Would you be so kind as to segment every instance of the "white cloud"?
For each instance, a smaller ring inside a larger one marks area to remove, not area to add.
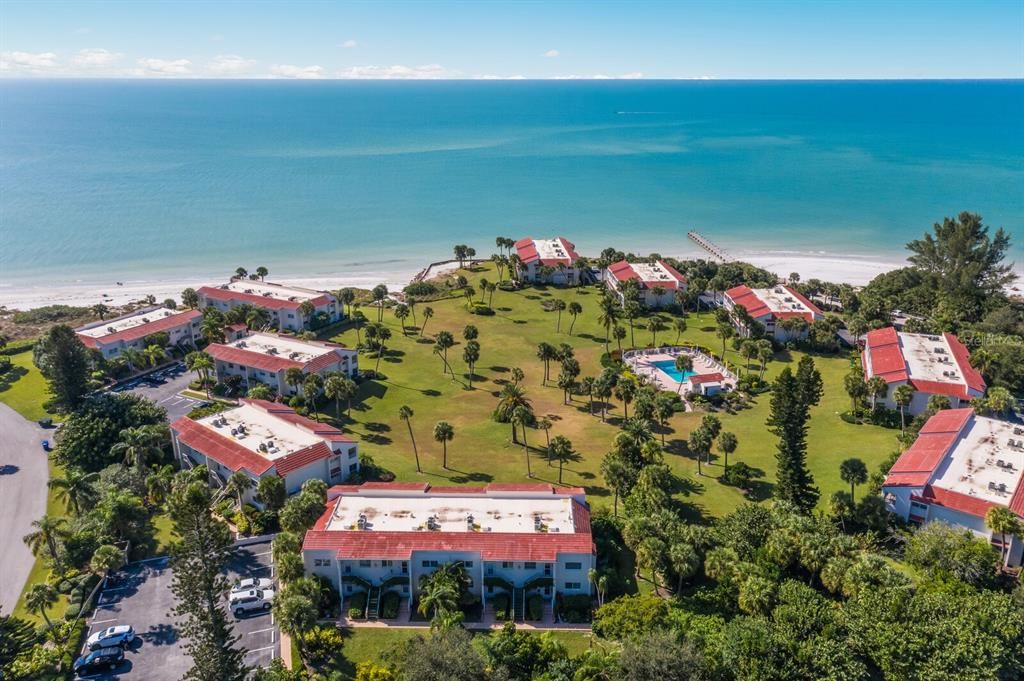
[[[124,55],[101,48],[88,48],[80,50],[71,60],[76,67],[85,68],[100,68],[110,66],[119,60]]]
[[[383,66],[355,66],[340,70],[336,74],[338,78],[345,79],[438,79],[451,77],[455,74],[449,72],[439,64],[428,64],[413,67],[401,65]]]
[[[552,58],[560,56],[560,51],[556,49],[552,49],[543,53],[542,57],[543,56],[547,58]]]
[[[271,67],[271,73],[272,77],[303,79],[319,79],[324,77],[325,71],[323,67],[316,65],[302,67],[293,65],[282,64],[280,65],[276,64]]]
[[[340,44],[341,48],[352,49],[358,47],[358,42],[355,40],[349,39]]]
[[[257,62],[251,59],[247,59],[237,55],[217,55],[206,67],[211,73],[224,76],[241,74],[245,72]]]
[[[192,61],[185,59],[167,60],[155,58],[137,59],[137,63],[141,68],[143,75],[186,75],[191,74]]]
[[[15,71],[29,73],[38,73],[51,70],[58,65],[56,54],[51,52],[34,53],[19,51],[5,51],[0,53],[0,70],[7,71]]]

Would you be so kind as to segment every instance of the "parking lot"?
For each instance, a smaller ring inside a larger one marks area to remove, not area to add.
[[[202,402],[179,394],[188,387],[189,383],[196,377],[193,373],[186,370],[182,361],[170,366],[148,375],[131,380],[114,389],[118,391],[128,391],[146,398],[165,408],[170,422],[184,416]]]
[[[88,635],[111,626],[127,624],[134,627],[138,637],[125,651],[125,663],[113,671],[89,675],[89,679],[135,679],[176,681],[182,677],[191,665],[191,660],[185,653],[179,635],[178,620],[170,613],[176,602],[171,590],[172,574],[166,556],[128,565],[108,581],[98,598],[98,605],[89,624]],[[266,667],[279,653],[279,635],[270,613],[259,612],[239,619],[229,612],[240,645],[246,649],[245,663],[251,667]],[[243,577],[273,577],[270,540],[237,547],[224,572],[232,583]]]

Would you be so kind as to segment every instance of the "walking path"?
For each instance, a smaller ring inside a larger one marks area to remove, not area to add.
[[[53,440],[53,430],[44,430],[35,423],[27,420],[5,404],[0,403],[0,489],[0,537],[5,541],[0,556],[0,607],[5,615],[12,612],[34,564],[34,557],[21,538],[31,531],[31,524],[46,512],[48,471],[47,456],[41,445],[42,439]]]

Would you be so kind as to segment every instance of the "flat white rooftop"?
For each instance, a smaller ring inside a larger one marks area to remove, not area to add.
[[[294,452],[320,442],[321,438],[313,433],[264,411],[250,404],[243,403],[242,406],[199,419],[197,423],[232,440],[260,456],[270,460],[276,460]],[[260,446],[265,445],[265,452]]]
[[[795,296],[787,289],[781,286],[776,286],[771,288],[757,289],[751,289],[757,297],[764,302],[772,313],[787,312],[810,313],[813,311]]]
[[[643,282],[656,285],[659,281],[663,281],[667,284],[674,284],[677,280],[659,263],[631,263],[632,268]]]
[[[1024,436],[1014,436],[1012,423],[976,416],[968,426],[965,432],[939,466],[931,482],[936,487],[975,497],[1007,507],[1021,480],[1024,469],[1024,448],[1010,447],[1009,441],[1024,441]]]
[[[965,385],[966,381],[962,374],[945,337],[941,335],[936,336],[921,334],[898,333],[901,351],[907,366],[909,377],[913,379]]]
[[[534,244],[539,256],[542,260],[559,259],[569,259],[570,256],[563,245],[560,239],[554,238],[550,239],[535,239]]]
[[[292,360],[303,363],[307,363],[318,357],[334,353],[335,349],[315,343],[264,333],[256,333],[225,344],[229,347],[260,353]]]
[[[76,330],[78,334],[94,338],[100,338],[134,328],[169,317],[181,314],[183,311],[175,311],[162,307],[153,309],[141,310],[122,317],[94,323]]]
[[[250,280],[233,280],[220,288],[242,293],[247,293],[280,300],[299,301],[311,300],[323,295],[320,291],[298,287],[274,284]]]
[[[450,532],[472,532],[471,519],[473,524],[480,526],[478,531],[498,533],[539,533],[537,517],[549,533],[573,533],[574,529],[571,498],[498,498],[485,495],[474,496],[466,495],[427,495],[417,493],[413,495],[364,496],[346,495],[340,496],[327,530],[354,530],[358,528],[360,517],[364,517],[366,531],[393,531],[404,532],[427,531],[428,523],[439,531]]]

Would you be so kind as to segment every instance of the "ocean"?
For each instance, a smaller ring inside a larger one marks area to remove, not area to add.
[[[466,243],[485,256],[495,251],[494,237],[565,235],[586,253],[611,245],[628,252],[696,255],[685,234],[695,228],[735,255],[764,254],[901,261],[905,245],[943,217],[970,209],[1015,236],[1012,258],[1024,264],[1024,81],[911,81],[883,82],[499,81],[387,82],[2,80],[0,84],[0,288],[98,282],[225,278],[238,266],[266,265],[278,277],[381,279],[450,256],[452,244]]]

